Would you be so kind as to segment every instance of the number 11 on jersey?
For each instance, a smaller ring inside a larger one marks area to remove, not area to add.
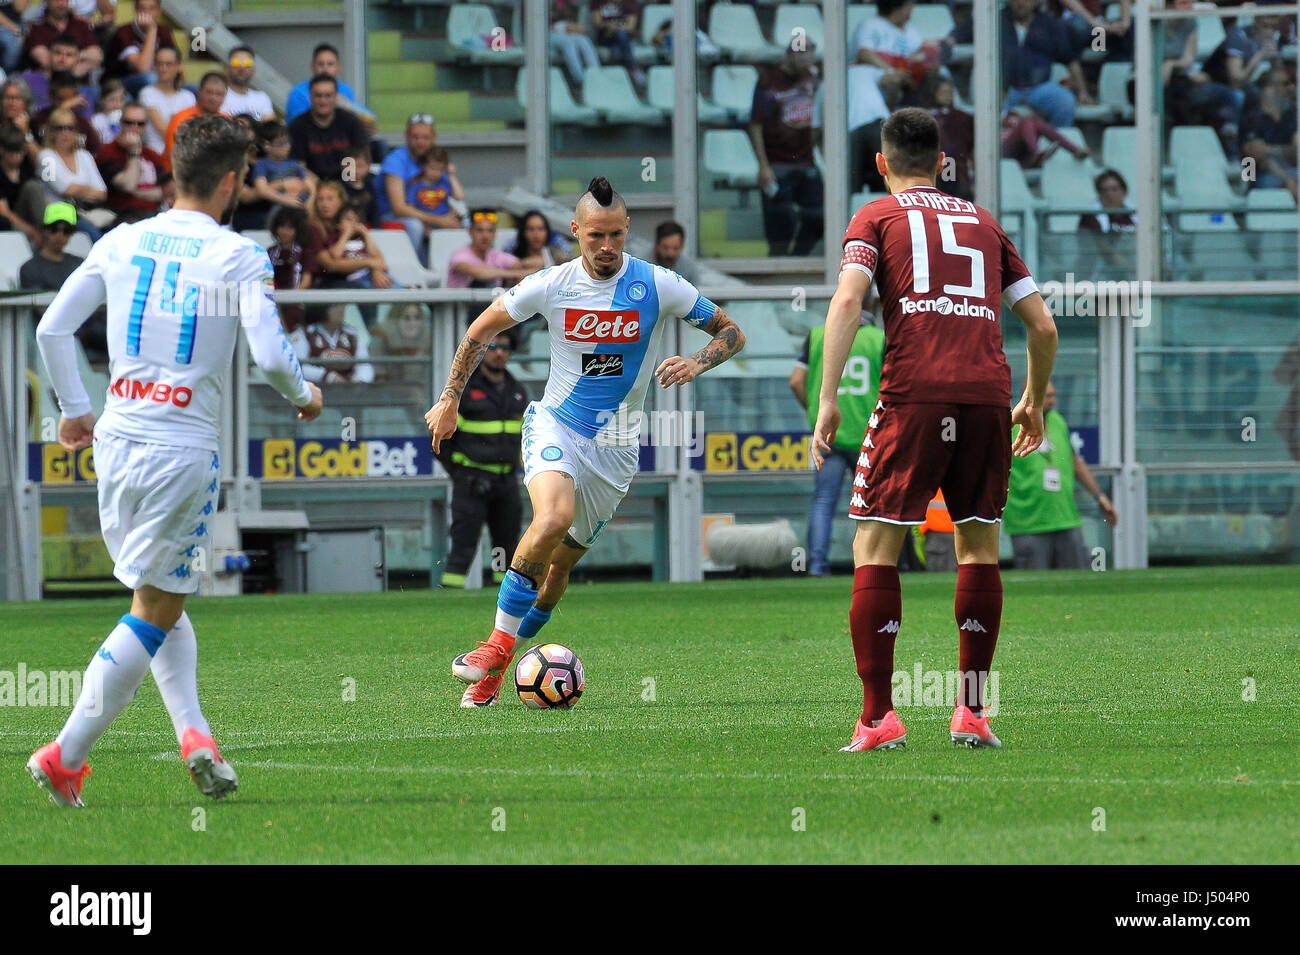
[[[161,311],[182,315],[175,361],[186,366],[191,363],[193,354],[199,290],[197,285],[187,289],[182,302],[176,302],[179,283],[180,261],[170,261],[164,274],[160,306]],[[127,329],[127,356],[139,356],[144,315],[149,299],[157,263],[149,257],[135,254],[130,263],[138,268],[140,274],[133,294]]]

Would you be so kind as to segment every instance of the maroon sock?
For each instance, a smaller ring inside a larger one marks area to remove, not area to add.
[[[850,627],[858,673],[863,682],[864,696],[862,719],[868,723],[882,719],[892,708],[891,692],[895,641],[901,619],[901,591],[897,567],[892,565],[866,565],[855,569],[853,594],[850,613]]]
[[[1003,591],[998,564],[961,564],[958,568],[954,606],[955,616],[959,630],[959,665],[962,676],[958,704],[968,706],[978,715],[982,710],[985,685],[992,661],[999,632],[1003,600]]]

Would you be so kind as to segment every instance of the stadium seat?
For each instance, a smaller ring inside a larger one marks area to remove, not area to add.
[[[1180,126],[1172,128],[1169,138],[1169,148],[1166,159],[1177,167],[1179,160],[1194,156],[1198,159],[1214,159],[1218,164],[1225,175],[1235,175],[1240,171],[1240,167],[1229,163],[1224,152],[1219,138],[1214,129],[1208,126]]]
[[[888,195],[888,193],[879,193],[867,191],[862,191],[853,194],[850,198],[849,211],[850,218],[865,205]]]
[[[260,248],[267,249],[271,247],[275,242],[272,232],[268,230],[258,229],[249,229],[242,232],[243,236],[255,242]]]
[[[427,271],[421,264],[409,238],[404,231],[373,229],[369,234],[386,260],[388,271],[393,280],[408,288],[426,287],[432,283]]]
[[[1135,127],[1110,126],[1104,130],[1102,140],[1102,162],[1104,166],[1118,171],[1124,178],[1130,190],[1133,190],[1138,180],[1137,153],[1137,131]]]
[[[1197,22],[1197,59],[1202,62],[1209,57],[1225,38],[1225,33],[1222,19],[1215,17],[1198,17]],[[1214,3],[1197,3],[1197,7],[1214,8]]]
[[[1102,64],[1098,86],[1098,103],[1094,105],[1077,105],[1075,111],[1075,122],[1106,122],[1114,120],[1132,121],[1134,109],[1128,102],[1127,84],[1132,75],[1132,65],[1128,63],[1108,62]]]
[[[1097,198],[1092,181],[1098,170],[1090,158],[1078,159],[1062,148],[1057,150],[1042,164],[1041,191],[1049,209],[1054,208],[1074,209],[1091,206]],[[1054,233],[1076,232],[1079,224],[1079,212],[1063,215],[1052,215],[1047,218],[1047,231]],[[1084,140],[1078,128],[1071,127],[1061,130],[1063,136],[1083,146]]]
[[[89,236],[85,233],[80,231],[76,231],[72,235],[64,249],[67,254],[74,255],[84,260],[91,250],[92,243]]]
[[[651,106],[661,111],[666,119],[671,117],[675,103],[674,78],[673,67],[669,65],[657,65],[649,68],[648,75],[647,100]],[[697,117],[700,124],[724,124],[730,121],[730,114],[727,110],[705,100],[702,94],[697,93]]]
[[[474,63],[490,63],[506,65],[519,65],[523,63],[524,49],[518,45],[496,50],[485,47],[477,48],[475,44],[484,43],[484,38],[491,36],[498,27],[497,19],[490,6],[478,4],[458,4],[449,7],[447,23],[447,40],[456,46],[460,57]]]
[[[796,34],[796,30],[802,29],[806,37],[812,41],[819,58],[825,45],[824,26],[820,8],[814,4],[802,3],[800,4],[783,4],[777,7],[773,30],[773,39],[776,45],[785,47]]]
[[[603,66],[586,70],[583,80],[583,98],[586,105],[599,111],[603,119],[608,123],[659,126],[665,121],[661,111],[643,103],[637,95],[627,71],[623,66]]]
[[[846,23],[847,37],[850,44],[855,31],[861,22],[876,15],[877,11],[875,4],[849,4],[846,11]],[[851,47],[849,51],[851,61],[855,52]]]
[[[21,232],[14,230],[0,233],[0,289],[13,289],[19,287],[19,272],[22,265],[32,257],[32,251],[29,242]]]
[[[713,68],[712,76],[713,102],[730,113],[733,119],[742,122],[747,122],[751,116],[754,92],[758,77],[756,68],[748,65],[718,65]]]
[[[1260,279],[1294,279],[1297,271],[1297,254],[1296,249],[1298,220],[1296,205],[1288,190],[1281,188],[1252,189],[1247,195],[1245,222],[1247,231],[1246,242],[1247,252],[1254,264],[1254,277]]]
[[[645,46],[653,46],[653,39],[659,28],[666,21],[672,21],[672,9],[671,4],[647,4],[641,8],[640,21],[641,28],[640,39],[641,44]]]
[[[702,165],[704,172],[712,178],[730,188],[756,188],[759,168],[758,161],[747,133],[741,130],[719,130],[711,129],[705,131],[702,139],[703,145]]]
[[[560,68],[552,66],[548,68],[549,91],[549,107],[551,119],[553,123],[587,126],[595,126],[600,124],[600,117],[596,110],[576,103],[571,96],[568,85]],[[527,106],[527,95],[526,70],[519,69],[516,80],[516,99],[526,110]]]
[[[1261,188],[1251,190],[1246,197],[1246,228],[1251,231],[1284,231],[1295,233],[1297,229],[1297,206],[1288,190],[1281,188]]]
[[[763,35],[753,7],[739,4],[719,3],[712,8],[709,18],[708,34],[713,43],[735,60],[745,62],[775,63],[783,57],[783,47],[769,42]]]
[[[1031,192],[1022,167],[1014,159],[1001,159],[1000,164],[1000,174],[1001,222],[1007,232],[1019,236],[1017,247],[1032,272],[1037,268],[1037,224],[1034,213],[1044,203]]]
[[[950,34],[954,27],[954,21],[948,6],[941,4],[919,4],[914,7],[908,23],[928,41],[936,41]]]
[[[426,270],[430,286],[445,286],[449,259],[454,252],[470,244],[470,235],[468,229],[437,229],[430,234],[429,247],[429,262]],[[514,245],[517,235],[517,230],[513,228],[498,228],[494,248],[504,250]]]

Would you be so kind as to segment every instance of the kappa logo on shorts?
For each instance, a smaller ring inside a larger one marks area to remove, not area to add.
[[[624,368],[624,355],[618,354],[583,353],[581,375],[587,377],[622,376]]]
[[[545,448],[541,451],[541,456],[543,460],[551,462],[560,460],[563,456],[562,450],[556,446],[552,445]]]
[[[854,493],[851,499],[851,507],[866,508],[866,504],[864,499],[860,494]]]
[[[864,488],[868,487],[868,485],[863,474],[859,472],[855,477],[853,484],[854,487]]]

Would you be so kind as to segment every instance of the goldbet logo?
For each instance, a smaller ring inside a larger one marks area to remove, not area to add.
[[[268,480],[280,480],[296,478],[376,477],[404,477],[417,475],[416,448],[412,441],[406,441],[400,446],[391,446],[383,440],[372,440],[355,443],[310,441],[296,442],[287,438],[263,442],[263,475]]]
[[[75,452],[66,450],[56,443],[47,443],[42,446],[42,468],[41,479],[43,483],[73,483],[77,481],[95,481],[96,477],[93,458],[93,448],[88,447]]]
[[[782,436],[780,441],[770,440],[761,435],[754,435],[745,439],[740,450],[742,467],[747,470],[806,470],[808,466],[808,436],[796,439],[789,435]]]
[[[996,321],[999,315],[995,310],[981,304],[972,303],[966,299],[954,300],[946,296],[930,299],[916,299],[904,297],[898,301],[904,315],[933,312],[942,315],[983,318],[990,321]]]
[[[568,341],[610,344],[623,343],[634,343],[638,341],[640,329],[639,312],[633,311],[627,313],[603,310],[564,309],[564,340]]]

